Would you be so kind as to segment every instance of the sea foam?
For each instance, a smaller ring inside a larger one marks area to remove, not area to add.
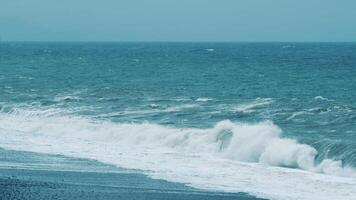
[[[354,168],[344,167],[341,162],[328,159],[323,160],[319,164],[315,162],[315,158],[318,153],[316,149],[306,144],[302,144],[295,140],[283,137],[281,129],[269,121],[254,124],[236,123],[227,120],[217,123],[214,127],[205,129],[189,128],[180,128],[147,123],[137,124],[129,123],[121,124],[65,115],[49,111],[33,111],[17,110],[10,113],[0,113],[0,147],[10,149],[55,154],[92,159],[126,168],[142,170],[150,177],[185,183],[197,188],[235,192],[245,192],[262,197],[278,199],[356,199],[356,181]]]
[[[231,111],[235,111],[245,113],[251,113],[256,111],[255,109],[259,107],[265,106],[270,104],[274,102],[274,100],[270,98],[256,98],[256,99],[250,102],[243,103],[238,105],[235,107],[231,109]]]

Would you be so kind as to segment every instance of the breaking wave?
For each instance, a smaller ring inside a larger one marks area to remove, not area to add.
[[[217,123],[214,127],[205,129],[191,128],[179,128],[147,123],[138,124],[130,123],[121,124],[65,115],[49,111],[36,111],[16,110],[9,113],[0,113],[0,147],[9,149],[30,151],[93,159],[126,168],[143,170],[151,177],[186,183],[197,188],[220,190],[232,192],[247,192],[254,195],[275,199],[325,199],[325,197],[336,199],[355,199],[356,172],[352,167],[344,166],[341,161],[328,159],[316,163],[317,150],[309,145],[300,143],[293,139],[283,138],[281,129],[270,121],[252,124],[242,123],[235,123],[228,120]]]

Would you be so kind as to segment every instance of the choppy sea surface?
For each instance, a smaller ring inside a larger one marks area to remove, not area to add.
[[[0,148],[4,149],[75,158],[96,160],[101,163],[139,172],[153,178],[180,183],[203,190],[225,192],[241,192],[263,198],[287,200],[304,199],[356,199],[356,43],[0,43]],[[0,164],[10,166],[16,164],[1,158]],[[41,159],[37,159],[30,167],[41,167]]]

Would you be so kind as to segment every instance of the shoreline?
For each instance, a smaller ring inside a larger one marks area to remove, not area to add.
[[[2,168],[0,171],[0,199],[5,199],[9,200],[16,199],[36,199],[40,200],[55,199],[101,199],[105,200],[118,199],[135,199],[139,200],[148,199],[191,199],[193,200],[214,199],[231,200],[229,199],[246,200],[263,200],[241,193],[235,193],[213,192],[195,189],[183,184],[169,182],[162,180],[151,179],[142,174],[126,173],[117,173],[83,172],[61,171],[38,170],[24,169],[10,169]]]

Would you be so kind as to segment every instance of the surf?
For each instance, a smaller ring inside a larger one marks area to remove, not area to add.
[[[47,110],[37,110],[15,109],[9,112],[0,112],[0,147],[13,150],[19,150],[92,159],[125,168],[139,170],[152,177],[177,182],[185,183],[194,187],[211,190],[219,190],[227,192],[247,192],[257,196],[275,199],[323,199],[332,197],[336,199],[355,199],[356,176],[355,169],[350,166],[344,166],[340,160],[324,159],[318,163],[316,157],[320,152],[310,145],[301,143],[294,139],[284,137],[282,129],[270,121],[264,121],[257,123],[243,123],[224,120],[209,128],[182,128],[149,123],[116,123],[67,114],[57,109]]]

